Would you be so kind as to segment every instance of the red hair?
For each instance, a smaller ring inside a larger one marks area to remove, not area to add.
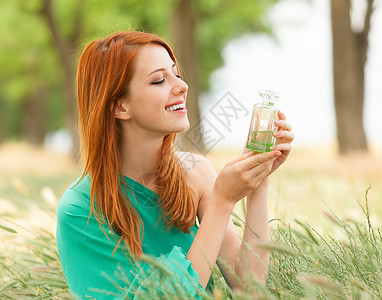
[[[174,62],[177,62],[170,46],[156,35],[140,32],[131,31],[115,33],[105,38],[93,41],[85,48],[80,58],[77,73],[78,104],[79,114],[79,126],[81,138],[81,151],[85,166],[82,177],[89,173],[91,181],[91,208],[90,215],[94,214],[100,225],[105,223],[111,226],[121,236],[117,245],[124,240],[132,254],[138,256],[142,253],[142,237],[139,229],[143,226],[141,218],[132,205],[127,195],[122,192],[121,183],[126,187],[127,185],[121,173],[120,130],[112,108],[118,99],[129,93],[128,87],[133,75],[134,67],[138,52],[143,47],[150,44],[158,44],[165,48]],[[196,216],[196,210],[194,206],[192,191],[187,184],[184,170],[181,163],[174,152],[175,133],[164,136],[160,156],[160,162],[157,168],[156,180],[160,202],[161,214],[166,226],[170,228],[175,225],[178,229],[188,233],[195,222]]]

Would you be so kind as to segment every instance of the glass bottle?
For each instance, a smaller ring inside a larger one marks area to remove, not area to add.
[[[277,126],[273,122],[278,119],[277,109],[274,104],[279,98],[279,94],[278,93],[266,90],[262,90],[258,92],[262,99],[262,103],[258,103],[254,105],[253,110],[249,131],[246,148],[256,152],[268,152],[272,151],[271,147],[275,145],[275,139],[274,134],[277,130]]]

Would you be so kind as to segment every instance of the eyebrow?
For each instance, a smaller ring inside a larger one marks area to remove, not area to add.
[[[148,76],[152,75],[153,73],[161,71],[165,71],[165,68],[160,68],[158,69],[157,69],[148,74]],[[172,69],[177,65],[174,63],[171,68]]]

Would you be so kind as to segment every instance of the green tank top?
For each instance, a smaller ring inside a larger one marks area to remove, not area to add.
[[[62,267],[68,284],[72,294],[82,299],[118,299],[122,298],[139,299],[167,298],[172,295],[180,298],[200,299],[208,295],[199,282],[199,277],[196,271],[192,268],[191,263],[186,257],[198,229],[196,223],[190,230],[190,234],[179,231],[175,226],[169,230],[165,225],[163,220],[159,220],[159,214],[158,195],[139,183],[125,176],[124,178],[128,187],[126,192],[121,182],[121,188],[128,196],[132,205],[138,212],[143,222],[143,236],[142,247],[144,255],[139,261],[132,259],[124,243],[120,244],[113,255],[119,237],[106,223],[101,226],[93,215],[89,218],[90,208],[90,194],[91,182],[89,176],[85,176],[81,181],[77,180],[64,192],[57,209],[57,231],[56,231],[58,251]],[[212,276],[206,290],[212,290],[213,286]]]

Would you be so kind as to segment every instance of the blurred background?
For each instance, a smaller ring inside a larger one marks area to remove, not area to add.
[[[271,217],[289,221],[297,218],[312,221],[325,228],[321,210],[331,210],[343,216],[360,217],[359,204],[366,204],[365,192],[371,184],[368,198],[377,223],[382,211],[378,201],[382,198],[382,136],[379,122],[382,118],[381,84],[382,80],[382,1],[378,0],[235,0],[132,0],[128,1],[84,0],[8,0],[0,3],[0,31],[2,39],[0,50],[0,216],[17,216],[26,223],[41,223],[41,218],[35,218],[49,207],[54,208],[65,186],[82,169],[77,166],[79,146],[76,122],[75,70],[79,55],[86,44],[96,38],[102,38],[115,31],[136,29],[156,33],[172,45],[181,68],[183,77],[189,86],[187,106],[191,127],[188,132],[179,137],[178,149],[202,153],[210,158],[218,171],[230,160],[240,153],[247,136],[252,107],[259,100],[257,92],[262,89],[274,90],[282,94],[278,105],[293,125],[295,136],[294,149],[288,162],[273,176],[270,194]]]

